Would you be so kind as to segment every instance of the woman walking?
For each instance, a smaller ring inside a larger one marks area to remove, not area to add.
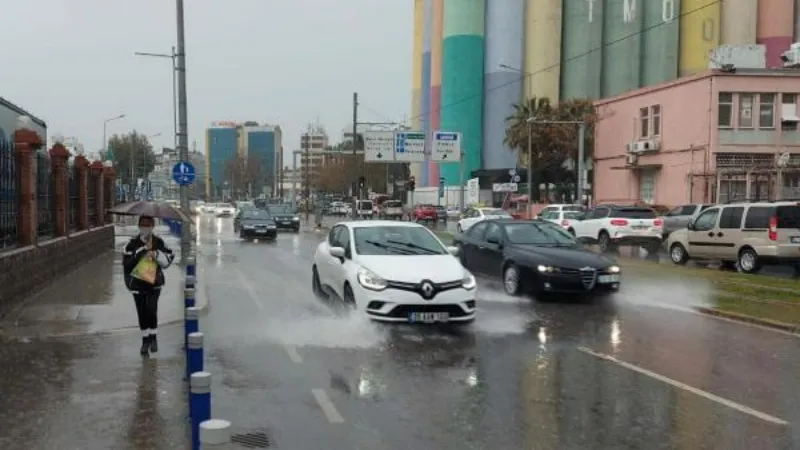
[[[141,355],[158,352],[157,335],[158,316],[157,316],[159,295],[165,282],[163,270],[170,266],[174,258],[173,252],[167,247],[162,239],[153,233],[154,218],[146,216],[140,216],[138,224],[139,230],[138,234],[129,241],[124,250],[123,259],[124,278],[126,286],[133,295],[137,313],[139,326],[142,336]]]

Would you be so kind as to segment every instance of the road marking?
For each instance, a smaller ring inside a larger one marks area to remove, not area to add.
[[[741,412],[774,424],[787,426],[788,422],[776,417],[756,410],[683,383],[632,364],[620,360],[610,355],[602,353],[596,352],[586,347],[578,347],[577,349],[582,352],[606,361],[612,362],[625,368],[639,373],[700,396]]]
[[[303,363],[303,361],[300,355],[294,346],[286,345],[284,345],[284,348],[291,361],[294,363],[299,364]]]
[[[256,290],[252,283],[250,283],[244,275],[241,270],[236,269],[237,275],[239,279],[241,285],[248,293],[251,299],[255,305],[260,311],[264,311],[264,307],[258,299],[258,295]]]
[[[339,424],[344,423],[344,419],[338,411],[327,393],[324,389],[312,389],[312,393],[327,419],[331,424]]]

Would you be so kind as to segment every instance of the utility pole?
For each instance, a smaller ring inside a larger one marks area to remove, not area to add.
[[[352,130],[352,159],[351,170],[352,190],[355,201],[354,201],[351,212],[353,219],[357,218],[358,201],[361,195],[358,180],[358,175],[356,154],[357,150],[357,136],[358,114],[358,92],[353,92],[353,107]]]
[[[311,203],[310,198],[310,160],[311,138],[311,127],[309,124],[308,130],[306,135],[305,150],[305,188],[304,190],[306,203],[305,210],[305,218],[307,224],[309,219]]]
[[[177,74],[178,92],[178,139],[179,157],[182,162],[189,162],[188,147],[188,121],[187,106],[185,44],[184,13],[184,0],[176,0],[177,36],[176,70]],[[181,228],[181,250],[182,258],[189,258],[191,242],[190,224],[186,223]],[[180,185],[180,206],[183,211],[189,212],[188,191],[188,186]]]

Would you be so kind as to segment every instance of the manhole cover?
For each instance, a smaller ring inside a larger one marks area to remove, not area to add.
[[[231,435],[231,442],[239,444],[246,448],[267,448],[271,445],[268,435],[264,432],[250,432],[246,433],[242,433]]]

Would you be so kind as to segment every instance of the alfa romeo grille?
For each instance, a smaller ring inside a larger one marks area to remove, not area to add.
[[[585,268],[580,270],[580,275],[581,281],[584,287],[588,290],[592,290],[595,286],[597,279],[597,271],[594,269]]]

